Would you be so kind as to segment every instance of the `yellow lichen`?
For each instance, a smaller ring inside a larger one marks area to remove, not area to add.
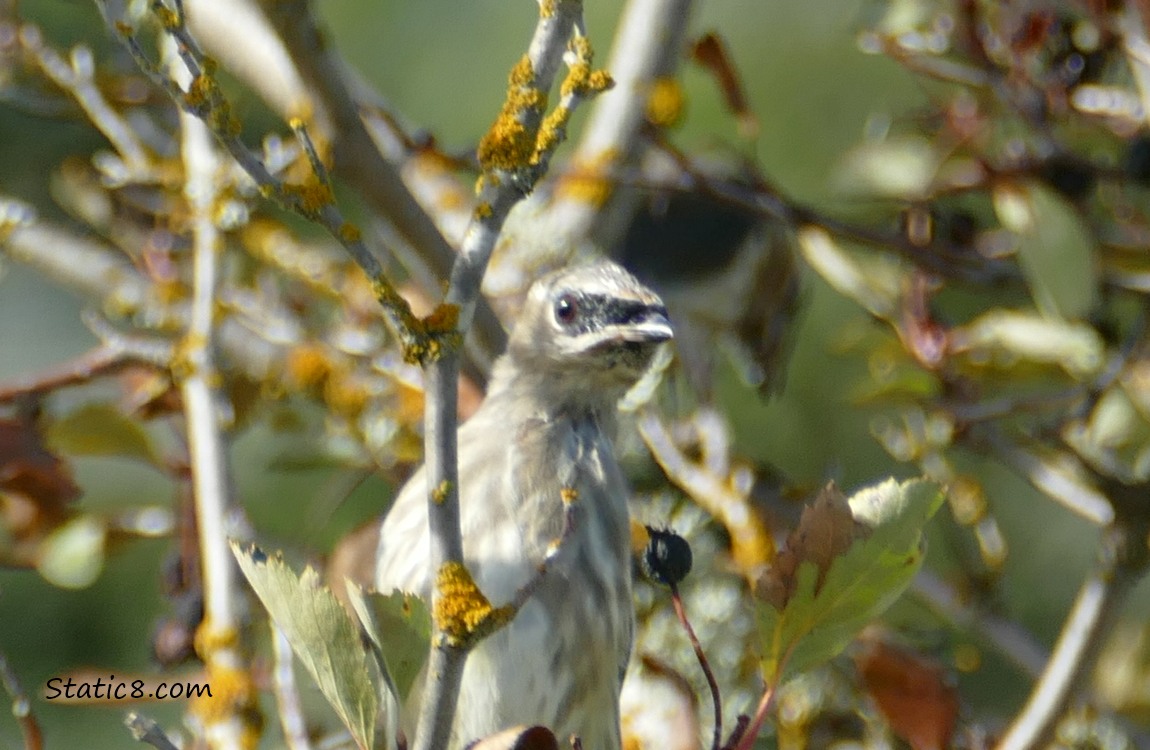
[[[560,491],[560,496],[563,503],[569,505],[578,501],[578,491],[572,487],[563,487]]]
[[[458,327],[459,314],[460,310],[458,305],[447,303],[441,303],[423,320],[425,331],[430,334],[447,333],[454,331]]]
[[[540,12],[539,14],[542,19],[550,18],[554,16],[556,12],[556,0],[542,0],[539,4]]]
[[[557,189],[557,195],[569,200],[580,200],[597,207],[604,205],[614,189],[614,181],[610,175],[618,160],[618,152],[610,148],[592,160],[577,164],[564,175]]]
[[[222,650],[236,648],[239,642],[239,633],[233,628],[225,628],[217,627],[208,620],[204,620],[197,629],[194,636],[194,649],[203,661],[208,662],[212,661],[213,655]]]
[[[241,722],[240,746],[246,750],[253,750],[258,746],[263,726],[263,718],[259,708],[259,694],[253,678],[247,671],[213,662],[207,665],[205,684],[211,689],[189,698],[187,710],[207,728],[239,718]]]
[[[477,153],[480,164],[486,172],[494,169],[511,170],[525,168],[535,150],[535,133],[524,124],[525,117],[543,112],[547,105],[547,95],[536,86],[534,70],[529,58],[525,54],[512,69],[506,98],[500,114],[480,142]]]
[[[547,115],[542,124],[536,142],[536,147],[531,159],[532,164],[538,164],[544,156],[553,152],[566,137],[566,127],[572,111],[564,106],[560,105]]]
[[[475,583],[466,566],[458,562],[448,562],[441,567],[436,578],[437,595],[433,609],[433,616],[436,627],[445,637],[449,645],[459,648],[466,648],[510,620],[515,612],[509,607],[494,608]]]
[[[328,378],[323,388],[323,395],[324,401],[333,413],[349,419],[354,419],[362,413],[371,399],[371,395],[365,384],[344,373]]]
[[[198,364],[202,359],[201,355],[207,344],[205,337],[201,334],[187,334],[179,341],[174,348],[169,368],[173,379],[178,382],[187,379],[198,372]]]
[[[348,243],[352,243],[359,242],[362,238],[361,232],[357,226],[349,222],[344,222],[339,228],[338,232],[341,240]]]
[[[285,183],[283,187],[285,194],[292,200],[296,201],[300,211],[307,216],[315,216],[325,207],[334,204],[334,195],[329,185],[317,179],[313,179],[300,183]]]
[[[155,14],[161,25],[165,30],[172,31],[180,28],[182,24],[181,17],[173,10],[156,3],[153,7]]]
[[[493,212],[491,204],[486,202],[482,202],[477,204],[474,210],[474,217],[480,219],[485,219],[492,216]]]
[[[660,127],[670,127],[678,123],[682,118],[685,107],[685,100],[682,88],[678,81],[671,77],[663,77],[654,81],[648,94],[646,105],[646,118],[653,125]]]
[[[560,88],[561,94],[565,97],[572,95],[587,96],[595,94],[612,87],[615,83],[605,70],[592,70],[593,51],[589,40],[585,37],[578,37],[572,41],[570,46],[575,56],[576,62],[570,66]]]
[[[451,488],[451,483],[447,480],[442,480],[431,492],[431,497],[435,503],[440,504],[446,502]]]

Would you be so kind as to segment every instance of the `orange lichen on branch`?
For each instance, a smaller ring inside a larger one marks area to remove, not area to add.
[[[203,725],[206,734],[211,735],[213,726],[237,720],[243,724],[238,739],[243,750],[253,750],[258,747],[263,728],[263,717],[259,708],[259,693],[254,680],[249,672],[215,662],[208,662],[205,683],[211,689],[190,697],[187,711]]]
[[[172,9],[166,7],[159,3],[153,3],[153,12],[163,28],[167,31],[172,31],[180,29],[183,25],[182,17]]]
[[[560,495],[562,502],[566,505],[570,505],[578,501],[579,495],[577,490],[572,487],[563,487],[560,491]]]
[[[350,243],[358,242],[362,240],[362,232],[356,225],[350,222],[344,222],[338,229],[339,236],[342,241]]]
[[[443,504],[447,500],[451,487],[451,483],[445,479],[440,482],[431,492],[431,499],[437,504]]]
[[[204,375],[200,371],[200,364],[203,360],[203,353],[207,345],[207,340],[203,334],[195,333],[189,333],[180,340],[174,348],[169,369],[172,377],[176,382],[188,379],[194,375]]]
[[[593,51],[589,39],[585,37],[577,37],[571,41],[570,49],[575,53],[576,62],[569,67],[568,72],[561,85],[561,94],[565,97],[573,95],[588,96],[596,94],[613,87],[614,82],[610,75],[604,70],[592,70]]]
[[[334,414],[353,420],[360,415],[371,401],[371,392],[363,380],[345,371],[336,371],[325,383],[322,390],[324,402]]]
[[[648,122],[657,127],[672,127],[681,121],[685,108],[685,98],[680,84],[674,77],[664,77],[656,79],[652,84],[646,100],[646,118]]]
[[[283,190],[289,201],[294,201],[301,213],[308,217],[316,217],[324,207],[334,204],[334,195],[330,185],[322,181],[313,178],[301,183],[284,183]]]
[[[425,331],[430,334],[449,333],[457,329],[459,318],[459,306],[454,304],[440,303],[423,321]]]
[[[480,142],[477,153],[480,164],[485,171],[496,170],[513,170],[527,167],[535,150],[536,130],[526,124],[544,111],[547,105],[547,94],[539,89],[536,83],[534,70],[530,60],[525,54],[511,71],[506,99],[498,117]]]
[[[327,352],[319,344],[309,344],[305,343],[290,349],[286,358],[285,369],[286,380],[292,386],[300,390],[309,390],[320,387],[327,379],[334,369],[333,364]]]
[[[445,638],[448,645],[458,648],[467,648],[509,621],[514,614],[514,610],[508,606],[495,608],[479,589],[465,565],[458,562],[447,562],[440,569],[436,578],[437,594],[433,608],[433,618],[437,629]]]
[[[575,165],[564,174],[555,193],[565,200],[579,200],[596,207],[604,205],[614,189],[614,181],[611,174],[619,159],[619,152],[614,149],[608,149],[592,160],[581,162]]]

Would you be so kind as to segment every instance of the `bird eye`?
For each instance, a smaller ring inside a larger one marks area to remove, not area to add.
[[[558,322],[564,325],[569,325],[575,321],[578,315],[578,303],[574,294],[566,293],[561,296],[556,302],[554,310],[555,317]]]

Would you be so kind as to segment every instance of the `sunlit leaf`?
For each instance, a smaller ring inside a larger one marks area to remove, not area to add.
[[[799,247],[808,264],[838,292],[855,301],[877,317],[890,318],[895,314],[902,284],[902,270],[897,261],[889,257],[873,253],[866,254],[850,252],[834,241],[826,231],[814,227],[806,227],[798,232]]]
[[[309,566],[298,576],[279,556],[271,557],[255,546],[242,546],[232,541],[232,550],[244,574],[276,624],[285,635],[297,657],[314,679],[321,691],[361,748],[373,747],[380,699],[369,672],[368,655],[360,641],[359,630],[331,591],[321,584],[319,574]]]
[[[1094,374],[1104,365],[1105,346],[1101,337],[1093,327],[1085,324],[1068,322],[1043,316],[1037,313],[996,309],[981,316],[962,328],[952,330],[951,337],[953,347],[987,355],[1019,359],[1060,366],[1072,375],[1083,379]]]
[[[115,456],[135,458],[154,464],[159,461],[149,436],[141,426],[112,405],[101,403],[86,404],[49,424],[46,431],[48,441],[58,451],[74,455],[101,456]]]
[[[855,540],[843,551],[838,551],[825,569],[808,558],[798,566],[793,589],[780,609],[764,601],[755,601],[764,677],[769,683],[811,668],[839,654],[865,625],[880,615],[901,595],[921,565],[924,553],[921,529],[943,501],[942,493],[936,484],[920,480],[901,483],[891,480],[859,492],[848,501],[854,519],[866,525],[869,535]]]
[[[1099,289],[1099,270],[1096,255],[1096,240],[1074,207],[1051,190],[1035,183],[998,187],[994,192],[994,205],[1000,222],[1020,237],[1018,251],[1021,265],[1035,303],[1044,314],[1070,320],[1081,319],[1089,313],[1096,303]]]
[[[400,702],[406,698],[428,655],[431,635],[431,619],[425,603],[416,595],[398,592],[386,596],[375,592],[367,593],[353,582],[348,581],[347,596],[365,632],[382,659],[394,690]]]
[[[841,187],[849,192],[904,199],[921,199],[927,196],[938,169],[940,161],[939,156],[929,139],[913,136],[893,137],[877,142],[869,142],[855,148],[846,157],[837,179]]]
[[[96,581],[102,570],[105,558],[106,526],[100,519],[90,515],[83,515],[70,520],[51,532],[40,545],[36,569],[49,582],[62,588],[73,589],[86,588]]]

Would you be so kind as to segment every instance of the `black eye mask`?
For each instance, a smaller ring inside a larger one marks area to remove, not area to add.
[[[582,334],[607,325],[624,325],[642,323],[652,312],[667,317],[666,309],[661,305],[650,305],[634,300],[623,300],[605,295],[577,293],[565,293],[560,299],[574,300],[576,311],[568,322],[560,321],[566,330],[576,334]]]

